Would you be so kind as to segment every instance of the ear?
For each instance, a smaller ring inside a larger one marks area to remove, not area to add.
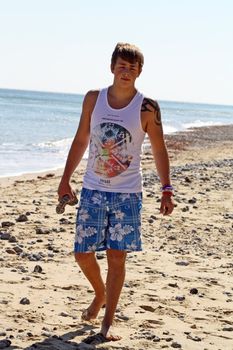
[[[110,66],[111,73],[113,73],[114,69],[114,65],[112,63]]]
[[[142,71],[142,66],[140,66],[139,69],[138,73],[138,77],[139,77]]]

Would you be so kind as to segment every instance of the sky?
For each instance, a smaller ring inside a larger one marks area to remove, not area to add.
[[[126,42],[133,43],[141,49],[145,57],[143,71],[136,83],[137,88],[149,97],[160,100],[222,104],[233,104],[233,0],[115,0],[0,0],[0,88],[75,93],[84,94],[89,90],[111,85],[113,77],[110,71],[110,63],[111,55],[117,42]]]

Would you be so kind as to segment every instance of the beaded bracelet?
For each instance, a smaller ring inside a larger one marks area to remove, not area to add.
[[[161,187],[162,192],[163,191],[165,190],[169,190],[173,191],[175,189],[170,185],[167,184]]]

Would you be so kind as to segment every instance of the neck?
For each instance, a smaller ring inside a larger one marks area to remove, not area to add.
[[[134,97],[136,95],[137,91],[135,87],[128,89],[130,88],[125,89],[119,88],[113,85],[108,88],[108,102],[111,107],[114,108],[118,109],[126,107],[131,101]]]
[[[119,87],[113,84],[113,85],[109,87],[108,92],[111,96],[120,100],[127,100],[133,98],[137,92],[135,86],[125,88]]]

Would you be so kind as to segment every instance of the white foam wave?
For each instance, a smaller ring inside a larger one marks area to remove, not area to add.
[[[63,139],[55,141],[49,141],[36,144],[33,145],[36,147],[38,147],[42,149],[52,150],[50,149],[62,150],[70,148],[72,140],[71,138],[67,138]]]
[[[222,125],[222,123],[220,122],[210,121],[212,120],[208,121],[195,120],[195,121],[188,123],[184,123],[182,124],[182,128],[185,129],[196,127],[202,127],[209,126]]]
[[[165,124],[164,123],[163,128],[165,134],[170,134],[178,131],[178,128],[175,127],[170,125]]]

